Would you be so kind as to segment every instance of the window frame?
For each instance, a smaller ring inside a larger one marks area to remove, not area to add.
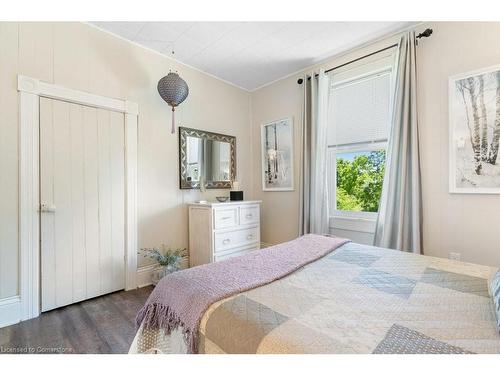
[[[388,138],[385,139],[380,139],[346,145],[328,145],[327,163],[332,165],[328,166],[331,177],[329,183],[328,189],[330,198],[330,219],[335,218],[353,219],[375,221],[379,213],[377,212],[337,210],[336,191],[337,186],[336,171],[337,173],[336,162],[337,154],[345,153],[364,152],[383,150],[387,151],[388,142]],[[349,70],[344,71],[340,74],[347,77],[331,83],[330,91],[350,85],[355,84],[361,81],[371,79],[386,74],[390,74],[390,82],[391,92],[394,92],[394,80],[395,54],[383,57],[379,60],[367,63],[353,68],[352,71],[356,73],[349,77]],[[392,112],[393,98],[391,97],[389,101],[390,104],[389,111]],[[368,69],[372,63],[376,66],[372,69]],[[383,60],[386,62],[381,65],[378,63]],[[390,137],[390,129],[387,136]]]

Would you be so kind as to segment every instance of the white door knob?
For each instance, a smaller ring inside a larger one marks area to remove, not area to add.
[[[56,206],[52,204],[48,204],[42,203],[40,206],[40,212],[50,213],[54,213],[56,210]]]

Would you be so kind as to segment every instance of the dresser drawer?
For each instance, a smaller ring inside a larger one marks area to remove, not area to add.
[[[243,246],[249,244],[258,243],[260,240],[260,235],[259,230],[261,229],[258,226],[249,228],[245,229],[239,229],[229,232],[215,233],[214,238],[214,251],[215,253],[229,249],[235,247]]]
[[[241,205],[240,208],[239,217],[240,221],[240,225],[246,225],[250,224],[259,223],[260,217],[260,210],[259,205]]]
[[[238,207],[228,207],[226,208],[218,208],[214,210],[214,229],[218,229],[234,227],[234,226],[238,225]]]

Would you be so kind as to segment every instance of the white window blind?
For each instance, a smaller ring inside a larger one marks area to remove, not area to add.
[[[389,70],[345,83],[332,86],[330,94],[330,118],[332,123],[329,127],[328,144],[332,146],[352,145],[361,143],[381,141],[388,138],[390,119],[390,105],[391,75]]]

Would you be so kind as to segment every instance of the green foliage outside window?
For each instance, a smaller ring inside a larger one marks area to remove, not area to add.
[[[342,154],[338,154],[336,159],[337,177],[337,182],[336,197],[338,210],[354,211],[377,212],[382,189],[382,185],[385,168],[385,150],[365,152],[351,158],[343,158]]]

